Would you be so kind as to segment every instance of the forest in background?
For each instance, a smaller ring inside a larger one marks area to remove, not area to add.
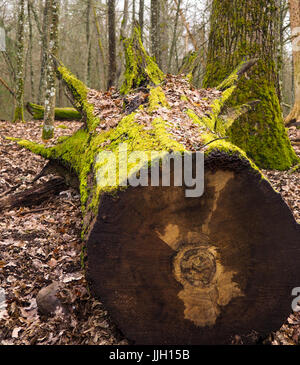
[[[206,66],[206,60],[210,27],[211,0],[164,0],[159,3],[156,23],[158,27],[157,37],[153,25],[153,8],[148,0],[117,0],[115,4],[116,76],[113,84],[121,86],[125,60],[121,38],[131,36],[136,20],[141,24],[145,48],[156,58],[161,69],[166,73],[176,74],[180,72],[183,64],[190,52],[196,51],[200,55],[194,71],[194,82],[196,87],[201,88]],[[58,36],[58,57],[74,74],[91,88],[102,90],[107,88],[110,73],[109,48],[109,21],[108,2],[100,0],[64,0],[61,5]],[[27,0],[25,4],[25,29],[24,48],[25,55],[24,100],[44,105],[45,85],[45,73],[43,69],[43,61],[45,34],[49,23],[45,14],[45,0]],[[287,0],[278,0],[277,54],[278,84],[283,112],[286,117],[294,102],[291,35]],[[16,78],[17,48],[16,44],[18,15],[18,1],[0,1],[0,27],[4,28],[6,35],[6,52],[0,52],[0,63],[1,77],[10,89],[15,90]],[[13,120],[14,99],[6,87],[0,84],[0,120]],[[61,82],[57,82],[56,103],[58,107],[71,106],[65,94]],[[32,119],[26,112],[25,119]]]

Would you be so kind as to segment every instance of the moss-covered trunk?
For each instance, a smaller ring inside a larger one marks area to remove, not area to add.
[[[252,0],[248,1],[240,0],[226,0],[222,1],[214,0],[212,5],[211,28],[206,76],[204,82],[205,87],[214,87],[224,80],[225,76],[244,59],[248,57],[258,58],[257,64],[240,82],[239,91],[232,101],[232,105],[241,104],[252,99],[257,99],[261,101],[255,109],[235,122],[229,132],[231,141],[243,149],[260,167],[283,170],[287,169],[296,163],[297,159],[289,141],[284,126],[281,109],[275,88],[276,78],[274,57],[275,53],[275,21],[277,14],[276,0]]]
[[[60,121],[66,121],[81,120],[82,118],[81,114],[75,109],[73,108],[66,107],[62,108],[55,108],[55,120]],[[32,115],[35,120],[43,120],[44,118],[44,113],[45,109],[43,106],[28,102],[26,106],[27,111]]]
[[[94,294],[100,297],[124,334],[138,344],[215,344],[230,343],[232,335],[240,334],[246,343],[255,330],[260,336],[278,328],[289,314],[291,289],[296,286],[299,273],[299,229],[288,207],[265,179],[255,165],[242,150],[226,140],[226,132],[237,117],[251,109],[251,105],[247,104],[224,111],[224,106],[234,95],[239,80],[255,63],[255,59],[240,65],[222,85],[223,92],[215,90],[211,105],[207,110],[207,99],[200,97],[212,91],[203,90],[198,94],[184,78],[163,74],[146,52],[141,42],[140,33],[136,30],[133,39],[127,41],[127,72],[122,91],[133,110],[126,108],[116,124],[107,126],[104,132],[101,125],[105,124],[95,114],[95,105],[88,100],[89,89],[58,61],[57,70],[73,96],[75,104],[85,120],[85,126],[67,139],[51,148],[28,141],[17,140],[20,145],[75,173],[79,179],[83,218],[83,237],[87,247],[87,276]],[[176,161],[185,153],[192,157],[192,165],[197,175],[202,168],[197,163],[197,151],[202,151],[205,156],[205,192],[203,196],[187,197],[186,192],[188,185],[175,183],[175,162],[170,168],[170,186],[162,185],[162,176],[153,184],[139,185],[139,179],[146,174],[147,181],[156,165],[160,169],[171,152]],[[123,148],[126,143],[127,154],[140,152],[138,159],[127,158]],[[122,93],[110,96],[112,104]],[[129,187],[127,180],[133,182]]]

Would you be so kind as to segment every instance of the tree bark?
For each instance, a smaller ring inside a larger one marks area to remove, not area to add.
[[[116,36],[115,15],[115,0],[108,0],[108,21],[109,43],[109,72],[108,83],[107,87],[108,89],[115,85],[116,77],[116,44]]]
[[[93,114],[94,106],[86,99],[88,88],[58,61],[57,70],[70,91],[85,120],[85,127],[63,142],[52,148],[19,139],[18,144],[74,172],[79,177],[83,220],[83,236],[87,246],[87,277],[93,293],[105,304],[122,332],[137,344],[168,345],[228,344],[235,335],[240,335],[244,343],[250,343],[253,333],[261,336],[279,328],[291,312],[291,290],[298,285],[300,252],[299,247],[300,230],[289,209],[279,194],[275,192],[259,170],[243,151],[224,139],[237,113],[248,112],[250,105],[240,106],[229,119],[221,117],[226,104],[235,96],[244,73],[255,67],[255,60],[240,65],[221,85],[222,91],[208,114],[200,118],[186,106],[187,114],[201,137],[201,147],[205,154],[205,192],[203,196],[187,198],[185,194],[186,186],[177,186],[172,177],[170,187],[162,186],[162,176],[155,186],[124,186],[122,154],[116,169],[117,180],[113,186],[102,184],[104,176],[101,153],[105,151],[117,156],[123,143],[127,143],[129,152],[161,151],[181,154],[188,149],[178,140],[163,119],[155,116],[168,111],[166,95],[167,86],[162,81],[158,87],[149,76],[149,58],[141,43],[139,30],[135,30],[134,39],[125,43],[132,58],[127,57],[127,75],[133,70],[132,66],[140,62],[140,72],[146,83],[138,90],[149,94],[143,109],[124,116],[119,123],[106,132],[99,132],[97,126],[102,122]],[[129,178],[137,179],[142,170],[148,179],[156,163],[145,158],[140,167],[130,170]],[[135,96],[136,83],[131,82],[123,89],[129,97]],[[149,116],[150,125],[143,125],[141,120],[145,112]],[[196,169],[196,154],[192,152],[194,169]],[[109,165],[107,175],[114,172],[113,165]],[[171,176],[175,174],[174,165],[170,165]]]
[[[299,40],[300,32],[300,5],[299,1],[295,0],[290,0],[289,2],[290,14],[291,30],[293,34],[296,38],[294,38],[293,43],[293,53],[294,75],[295,101],[294,105],[292,110],[285,120],[285,124],[287,125],[294,122],[300,121],[300,44]]]
[[[29,27],[29,46],[28,50],[29,54],[29,58],[30,76],[31,96],[32,100],[36,99],[35,98],[34,76],[33,63],[33,29],[32,22],[31,9],[32,9],[30,1],[28,0],[27,3],[27,8]]]
[[[87,53],[87,57],[86,76],[86,82],[88,86],[90,86],[91,80],[91,40],[90,23],[90,19],[91,9],[92,3],[91,5],[92,0],[88,0],[87,4],[87,8],[86,10],[87,14],[86,21],[86,35]]]
[[[24,121],[24,105],[23,107],[24,99],[24,42],[25,42],[24,38],[25,16],[25,0],[19,0],[18,5],[18,18],[17,41],[17,56],[16,79],[16,106],[15,106],[13,122]]]
[[[233,125],[229,133],[232,142],[241,148],[262,168],[283,170],[288,169],[297,162],[297,157],[291,145],[284,127],[281,109],[275,86],[277,79],[275,64],[276,46],[275,37],[276,33],[274,20],[278,13],[275,0],[252,0],[247,2],[240,0],[226,0],[222,1],[214,0],[212,5],[211,24],[211,31],[209,39],[209,48],[206,73],[204,81],[204,87],[216,87],[234,67],[238,65],[245,57],[258,58],[259,60],[254,68],[241,81],[240,89],[232,103],[242,103],[247,100],[254,99],[262,100],[255,110],[244,116]],[[242,27],[239,19],[243,21]]]
[[[154,56],[158,65],[161,66],[161,45],[160,24],[160,1],[158,0],[151,0],[151,34],[150,32],[151,38],[151,48],[152,56]]]
[[[54,61],[53,57],[48,56],[47,63],[47,83],[45,101],[44,105],[45,107],[44,118],[44,122],[42,136],[43,140],[49,140],[53,137],[54,133],[54,129],[53,124],[55,117],[56,89],[56,85],[55,70]],[[49,10],[50,12],[49,47],[48,51],[50,55],[57,57],[58,53],[58,35],[59,13],[59,7],[60,5],[59,0],[50,0]]]
[[[45,1],[43,16],[43,25],[41,35],[41,72],[39,86],[38,103],[41,104],[44,99],[46,83],[47,60],[48,54],[47,56],[47,51],[49,47],[49,7],[50,3],[49,1]]]
[[[144,0],[140,0],[139,3],[139,24],[141,31],[141,39],[143,42],[144,25],[144,9],[145,5],[144,4]]]
[[[181,3],[181,0],[178,0],[177,5],[176,15],[175,20],[173,34],[171,46],[170,52],[169,54],[168,69],[171,70],[171,67],[174,53],[176,45],[177,36],[177,32],[179,16]]]
[[[101,65],[102,65],[101,69],[101,73],[100,73],[102,77],[101,80],[101,85],[103,85],[103,90],[107,85],[107,66],[105,54],[104,50],[103,45],[101,34],[101,29],[97,16],[96,8],[95,5],[94,0],[90,0],[92,1],[92,7],[97,34],[98,45],[100,53],[101,59]]]

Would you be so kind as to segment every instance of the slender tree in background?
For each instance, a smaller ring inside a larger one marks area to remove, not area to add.
[[[55,117],[55,111],[56,89],[56,78],[54,60],[52,54],[55,58],[58,54],[58,36],[59,14],[59,0],[45,0],[49,3],[50,17],[49,40],[49,52],[47,64],[47,83],[45,99],[45,103],[44,122],[42,138],[45,140],[53,139],[54,129],[53,125]]]
[[[124,0],[123,18],[122,18],[120,34],[121,36],[121,40],[126,37],[126,30],[128,21],[129,13],[129,0]]]
[[[115,0],[108,0],[108,24],[109,42],[108,46],[109,50],[109,67],[108,86],[107,84],[108,89],[114,85],[115,85],[116,75],[116,29],[115,20]]]
[[[33,101],[35,99],[34,84],[34,78],[33,59],[33,30],[31,6],[30,1],[28,0],[27,3],[28,22],[29,26],[29,41],[28,56],[30,71],[30,77],[31,93],[31,97]]]
[[[176,44],[177,36],[177,32],[179,17],[180,12],[181,0],[178,0],[177,3],[177,7],[175,20],[173,33],[171,47],[169,55],[168,65],[168,69],[171,70],[172,60],[174,55]]]
[[[141,40],[143,41],[144,24],[144,6],[145,8],[144,0],[140,0],[139,5],[139,23],[141,31]]]
[[[152,56],[154,56],[159,66],[161,65],[161,47],[160,40],[161,42],[160,31],[160,1],[158,0],[151,0],[151,50]]]
[[[45,88],[46,84],[46,79],[47,55],[47,51],[49,47],[49,25],[48,27],[49,19],[49,8],[50,2],[49,0],[45,0],[45,2],[43,12],[43,23],[41,37],[41,44],[42,42],[41,51],[41,61],[40,80],[39,84],[38,103],[41,104],[44,97]]]
[[[233,104],[242,104],[249,100],[260,100],[258,106],[251,112],[234,122],[229,133],[231,141],[243,149],[260,167],[275,169],[287,169],[297,162],[297,158],[292,148],[284,127],[282,113],[275,86],[277,78],[275,65],[276,49],[275,39],[276,35],[275,22],[278,11],[275,0],[251,0],[247,1],[241,0],[214,0],[212,4],[211,23],[211,31],[209,39],[209,47],[206,74],[204,81],[204,86],[217,87],[227,74],[245,58],[259,58],[257,64],[251,71],[250,77],[243,77],[237,95]]]
[[[16,83],[16,102],[13,121],[24,121],[24,112],[23,108],[24,98],[24,34],[25,12],[25,0],[19,0],[18,5],[19,10],[18,11],[18,17],[17,40],[17,52]]]
[[[135,0],[131,0],[133,1],[132,4],[132,33],[133,35],[135,25],[136,15],[136,4]]]
[[[93,12],[95,25],[96,26],[97,36],[97,41],[100,53],[101,61],[101,73],[100,71],[101,79],[101,84],[105,89],[107,85],[107,66],[104,48],[103,45],[101,33],[101,27],[97,17],[97,11],[96,9],[94,0],[91,0],[91,4]]]
[[[86,19],[86,33],[87,53],[87,63],[86,78],[86,82],[88,86],[90,85],[91,81],[91,38],[90,23],[91,5],[91,0],[87,0]]]
[[[169,11],[168,2],[167,0],[161,0],[160,3],[160,12],[159,23],[160,45],[160,64],[162,71],[167,72],[168,68],[169,43],[170,34],[169,31],[169,21],[170,15]]]
[[[294,76],[295,102],[292,110],[285,120],[285,123],[288,124],[293,121],[300,121],[300,43],[299,39],[300,33],[300,0],[290,0],[289,2],[291,27],[292,33],[295,37],[293,41],[293,54]]]

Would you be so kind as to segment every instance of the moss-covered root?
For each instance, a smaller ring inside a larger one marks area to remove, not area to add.
[[[55,108],[55,120],[60,121],[66,121],[81,120],[82,118],[81,114],[75,109],[73,108],[66,107],[64,108]],[[29,102],[26,105],[26,107],[27,111],[32,115],[34,120],[43,120],[44,118],[44,107],[40,105]]]
[[[86,124],[87,129],[92,133],[100,123],[100,119],[94,115],[94,106],[90,103],[89,103],[87,98],[89,90],[87,86],[83,82],[78,79],[59,61],[55,58],[55,64],[58,75],[63,81],[67,87],[73,99],[74,105],[81,115],[83,120]]]
[[[212,104],[210,113],[201,119],[201,124],[204,124],[211,132],[216,133],[221,137],[225,137],[227,135],[227,131],[237,118],[246,113],[254,107],[258,102],[258,100],[247,103],[230,108],[225,108],[235,94],[235,92],[238,86],[238,82],[242,75],[250,69],[256,63],[256,59],[251,60],[242,62],[227,79],[226,78],[218,88],[222,93],[221,97],[217,98]],[[188,115],[195,120],[195,116],[192,111],[188,111]],[[199,125],[199,120],[197,122]]]
[[[164,73],[160,69],[154,60],[149,56],[144,47],[141,38],[141,33],[140,29],[137,25],[134,29],[132,38],[123,40],[123,44],[124,48],[126,63],[126,68],[124,76],[124,81],[120,91],[123,94],[127,94],[131,91],[141,86],[145,86],[149,84],[159,85],[163,81],[165,77]]]
[[[225,135],[229,137],[231,142],[246,152],[249,157],[253,159],[259,167],[269,169],[286,170],[297,163],[298,159],[291,145],[284,127],[279,101],[276,92],[275,88],[265,77],[262,70],[260,75],[261,61],[254,59],[247,62],[241,63],[231,75],[216,87],[223,92],[222,97],[213,103],[211,116],[203,119],[207,125],[213,126],[213,130],[223,136]],[[222,119],[221,116],[224,105],[230,108],[235,108],[238,112],[242,105],[254,99],[261,101],[255,107],[251,109],[246,113],[241,113],[241,118],[236,118]],[[253,67],[248,78],[242,77],[245,72],[249,71]]]
[[[241,62],[237,68],[233,71],[231,75],[227,78],[220,84],[217,87],[217,89],[223,91],[237,84],[241,77],[257,63],[258,59],[254,58],[255,59],[251,59],[248,61]]]

